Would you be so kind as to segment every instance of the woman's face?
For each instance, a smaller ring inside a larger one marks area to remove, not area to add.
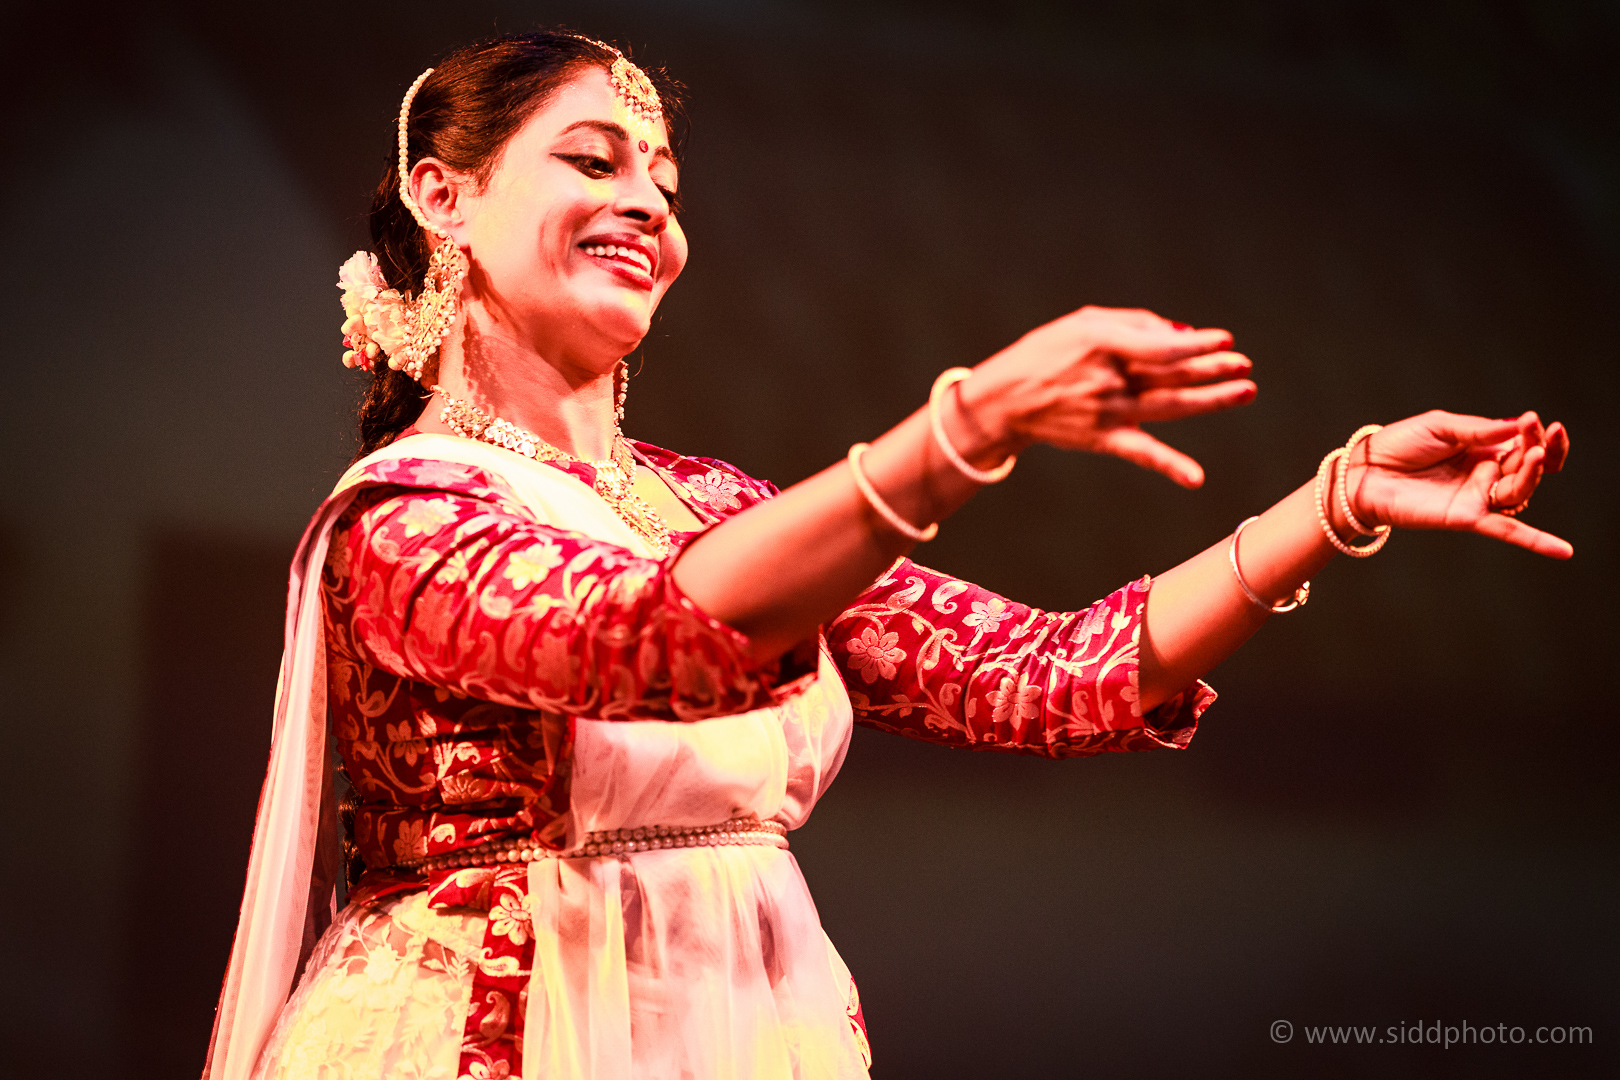
[[[686,262],[688,245],[672,211],[679,178],[663,124],[638,121],[615,92],[605,71],[592,66],[559,90],[509,141],[485,189],[457,195],[466,226],[456,238],[471,250],[471,296],[483,317],[533,347],[596,370],[633,350],[647,333],[657,305]],[[489,330],[475,317],[472,334]]]

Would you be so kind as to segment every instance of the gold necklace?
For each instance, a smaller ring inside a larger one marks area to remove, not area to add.
[[[431,389],[445,400],[440,419],[457,435],[505,448],[533,460],[586,464],[594,470],[593,489],[634,532],[648,542],[659,557],[669,554],[669,527],[652,505],[632,491],[636,466],[628,442],[616,426],[610,458],[600,461],[585,460],[564,452],[533,433],[492,415],[467,401],[452,396],[436,385]]]

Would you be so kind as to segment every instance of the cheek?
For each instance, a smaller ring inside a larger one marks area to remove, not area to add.
[[[660,238],[660,275],[666,288],[683,270],[688,258],[688,246],[685,236],[678,223],[672,218]]]

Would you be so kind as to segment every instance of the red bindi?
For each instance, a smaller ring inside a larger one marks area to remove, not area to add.
[[[638,145],[641,152],[646,153],[649,148],[648,142],[645,140],[640,140]]]

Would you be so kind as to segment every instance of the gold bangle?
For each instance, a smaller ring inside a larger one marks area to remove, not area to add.
[[[1310,580],[1303,582],[1294,592],[1292,601],[1269,604],[1250,588],[1240,569],[1237,554],[1238,541],[1244,529],[1258,519],[1258,516],[1251,516],[1240,523],[1231,536],[1228,547],[1228,558],[1236,580],[1246,597],[1256,606],[1273,613],[1286,613],[1304,605],[1308,600],[1310,593]]]
[[[944,456],[956,469],[969,479],[980,484],[991,484],[999,482],[1008,476],[1017,463],[1017,455],[1011,455],[1000,465],[990,470],[981,470],[967,462],[951,443],[944,429],[940,408],[941,399],[950,387],[971,377],[973,373],[969,368],[958,367],[946,370],[934,382],[928,403],[930,426],[935,441]]]
[[[915,542],[928,542],[938,534],[938,522],[931,523],[925,528],[919,529],[907,522],[883,500],[864,473],[860,463],[863,455],[870,448],[870,444],[862,442],[853,445],[848,452],[848,461],[856,485],[869,504],[891,527]]]

